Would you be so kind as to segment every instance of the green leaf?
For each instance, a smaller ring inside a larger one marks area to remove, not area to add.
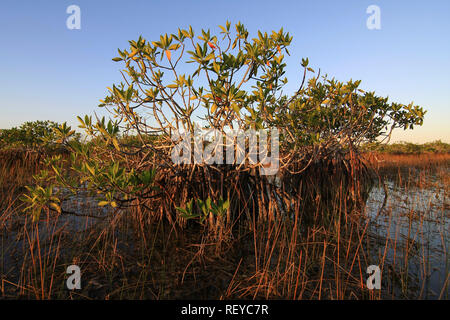
[[[50,207],[51,207],[56,210],[60,215],[62,211],[60,206],[58,204],[54,203],[50,203]]]
[[[98,206],[103,207],[109,204],[109,202],[107,201],[100,201],[98,204]]]
[[[93,168],[87,163],[85,163],[85,165],[89,172],[93,175],[95,175],[95,171],[94,168]]]
[[[120,147],[117,139],[115,138],[113,138],[112,141],[114,146],[117,151],[120,151]]]
[[[222,206],[224,210],[227,210],[229,207],[230,203],[228,199],[223,203],[223,206]]]
[[[196,214],[191,215],[187,214],[180,214],[181,217],[190,220],[188,219],[193,219],[201,216],[202,215]]]
[[[185,209],[180,207],[176,207],[176,211],[177,210],[185,214],[186,215],[188,215],[188,211]]]

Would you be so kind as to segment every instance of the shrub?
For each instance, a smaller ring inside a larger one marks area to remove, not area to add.
[[[362,144],[390,134],[394,128],[412,129],[416,124],[421,126],[425,112],[419,106],[388,103],[387,99],[359,89],[360,81],[341,82],[321,76],[308,66],[308,59],[302,59],[303,77],[296,92],[290,96],[283,93],[282,89],[286,83],[284,57],[293,38],[282,30],[268,34],[260,32],[253,38],[240,22],[232,32],[229,22],[221,28],[220,36],[212,35],[210,30],[204,30],[196,37],[192,28],[178,29],[178,33],[161,35],[158,41],[149,42],[141,37],[136,41],[131,41],[128,49],[118,51],[120,55],[112,60],[123,63],[124,82],[108,88],[109,94],[101,102],[100,106],[110,111],[115,120],[79,118],[80,126],[94,142],[89,145],[69,140],[62,134],[64,144],[73,151],[71,171],[65,171],[57,158],[48,160],[48,165],[55,173],[54,183],[65,186],[75,192],[83,185],[99,195],[99,204],[122,208],[136,206],[163,212],[171,220],[184,221],[189,214],[216,229],[233,220],[233,215],[240,216],[256,212],[260,217],[272,215],[274,210],[288,212],[291,199],[265,177],[254,170],[261,165],[247,162],[243,165],[172,164],[170,154],[178,142],[172,135],[179,130],[193,134],[197,123],[224,132],[232,129],[245,130],[277,127],[280,132],[280,175],[287,174],[290,178],[281,180],[295,197],[301,173],[313,164],[321,163],[325,166],[332,160],[347,161],[345,156],[350,155],[351,161],[340,167],[356,166],[358,148]],[[227,215],[215,215],[213,211],[204,208],[220,208],[223,203],[227,204]],[[274,194],[285,200],[280,205]],[[354,174],[353,170],[346,170],[346,174]],[[120,135],[136,137],[131,140]],[[39,208],[46,208],[40,201]]]

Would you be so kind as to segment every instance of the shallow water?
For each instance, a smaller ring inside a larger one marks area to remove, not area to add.
[[[383,186],[379,184],[374,186],[366,203],[366,213],[370,220],[369,231],[374,238],[372,251],[374,264],[382,261],[384,255],[387,265],[382,274],[387,281],[391,281],[395,274],[400,275],[397,279],[396,295],[424,299],[448,298],[449,256],[449,234],[450,218],[449,203],[446,192],[446,186],[436,184],[432,186],[422,187],[412,186],[404,187],[400,186],[392,180],[385,180],[387,195]],[[397,271],[389,274],[388,269]],[[402,273],[409,277],[401,276]]]
[[[384,184],[377,180],[370,193],[365,206],[370,242],[366,249],[370,251],[370,263],[380,265],[382,271],[382,298],[448,299],[449,255],[450,203],[448,199],[448,187],[438,175],[425,175],[426,183],[420,184],[413,183],[420,175],[420,171],[409,171],[402,184],[387,174],[384,178]],[[110,223],[113,216],[121,213],[108,207],[98,208],[98,200],[86,192],[82,192],[74,196],[70,196],[63,206],[64,210],[77,214],[61,214],[49,224],[43,219],[39,224],[39,237],[42,243],[57,230],[74,235],[79,234],[80,242],[84,232],[98,232],[105,223]],[[27,251],[27,240],[23,236],[19,237],[21,226],[16,229],[1,235],[2,255],[0,271],[5,278],[14,279],[21,266],[21,261],[11,257],[23,257]],[[62,190],[64,194],[69,195],[68,190]],[[444,174],[450,174],[450,167]],[[62,247],[62,251],[71,249]],[[279,182],[275,178],[273,183]]]

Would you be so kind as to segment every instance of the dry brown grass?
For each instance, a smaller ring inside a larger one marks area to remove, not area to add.
[[[450,153],[440,153],[436,154],[432,153],[412,154],[400,154],[378,153],[373,153],[366,155],[373,166],[378,169],[387,168],[392,168],[405,167],[409,168],[414,167],[431,167],[450,163]]]

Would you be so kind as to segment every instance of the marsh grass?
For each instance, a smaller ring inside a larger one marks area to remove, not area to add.
[[[164,217],[164,210],[142,206],[106,212],[87,195],[74,197],[66,203],[62,214],[47,212],[35,223],[22,212],[23,206],[18,199],[25,185],[30,184],[32,174],[39,171],[41,163],[37,155],[3,155],[0,167],[1,190],[0,243],[0,289],[3,298],[52,299],[336,299],[448,298],[448,266],[439,282],[440,291],[430,296],[427,281],[436,265],[428,251],[433,250],[425,241],[430,231],[426,229],[429,218],[442,227],[440,236],[444,252],[448,247],[448,207],[449,155],[368,155],[368,160],[375,173],[370,181],[357,178],[360,172],[351,172],[341,163],[318,164],[299,176],[281,176],[279,182],[294,197],[282,198],[274,196],[251,197],[252,190],[232,189],[248,200],[235,204],[232,220],[202,225],[191,221],[182,225]],[[431,189],[430,197],[439,195],[439,201],[432,202],[433,213],[417,210],[424,198],[410,197],[407,203],[396,202],[393,196],[394,187],[405,194]],[[68,291],[65,286],[67,265],[78,264],[82,271],[82,290]],[[366,285],[366,267],[372,264],[379,265],[382,271],[382,290],[367,290]],[[368,205],[370,191],[379,186],[380,200]],[[383,229],[376,228],[374,218],[384,217]],[[248,175],[241,179],[255,179]],[[392,181],[393,185],[386,186],[387,181]]]

